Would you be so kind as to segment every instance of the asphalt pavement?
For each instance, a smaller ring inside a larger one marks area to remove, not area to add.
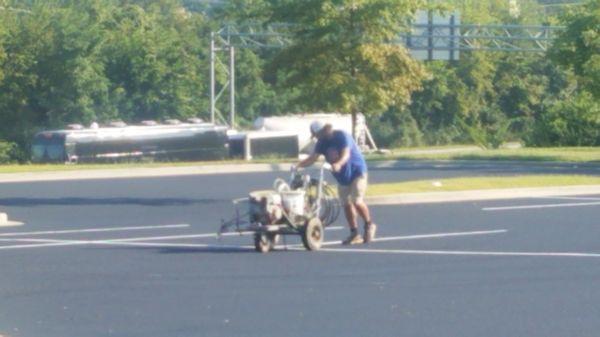
[[[600,196],[533,198],[495,201],[371,207],[379,228],[377,243],[348,248],[335,243],[347,234],[342,218],[326,234],[326,246],[318,253],[297,249],[298,239],[291,237],[275,251],[267,254],[254,253],[250,236],[229,236],[218,240],[213,236],[222,219],[232,215],[231,199],[245,195],[249,190],[267,188],[281,172],[259,173],[0,184],[0,210],[27,224],[18,228],[0,228],[0,335],[7,336],[310,336],[596,336],[599,329],[600,228],[596,217],[600,208]],[[427,179],[466,174],[505,174],[529,170],[480,164],[479,169],[455,167],[380,168],[371,170],[371,180],[377,182],[413,178],[419,175]]]

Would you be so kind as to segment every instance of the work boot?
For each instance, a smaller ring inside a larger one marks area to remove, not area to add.
[[[343,241],[342,242],[343,245],[352,245],[359,244],[363,243],[363,239],[359,233],[357,232],[359,231],[352,231],[348,238]]]
[[[370,243],[374,238],[375,240],[376,229],[377,231],[377,226],[376,224],[371,222],[372,223],[365,224],[365,230],[364,239],[364,243]]]

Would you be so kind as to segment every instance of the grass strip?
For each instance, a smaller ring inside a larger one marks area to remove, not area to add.
[[[600,147],[571,147],[549,148],[527,148],[505,149],[488,149],[464,148],[448,147],[446,152],[443,148],[434,148],[434,150],[418,149],[413,150],[401,149],[392,150],[391,154],[381,155],[373,155],[369,157],[372,160],[397,160],[401,159],[422,160],[486,160],[509,161],[528,161],[553,162],[600,163]]]
[[[436,147],[427,147],[395,149],[388,154],[377,154],[367,155],[367,159],[372,161],[387,160],[475,160],[559,162],[588,163],[600,163],[600,147],[573,147],[551,148],[526,148],[485,150],[471,146],[438,146]],[[106,169],[180,167],[184,166],[233,165],[251,163],[266,163],[271,164],[296,162],[296,159],[272,157],[253,160],[249,162],[242,160],[205,161],[187,162],[139,162],[95,164],[19,164],[0,165],[0,173],[48,172],[57,171],[90,170]]]
[[[484,177],[475,177],[440,179],[438,180],[434,179],[370,185],[368,190],[367,195],[372,196],[396,194],[408,193],[476,190],[516,188],[539,187],[550,187],[580,185],[600,185],[600,177],[596,176],[580,175],[523,175],[521,176],[499,177],[498,176]]]

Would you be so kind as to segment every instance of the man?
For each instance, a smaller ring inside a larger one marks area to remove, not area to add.
[[[306,167],[312,165],[323,154],[327,162],[331,164],[333,175],[338,183],[338,194],[344,209],[346,218],[351,232],[349,237],[342,243],[347,245],[371,242],[375,238],[376,226],[372,221],[368,207],[364,201],[365,194],[367,187],[367,165],[356,143],[348,133],[340,130],[333,130],[332,126],[319,121],[313,121],[310,126],[312,136],[318,138],[314,151],[310,156],[298,163],[297,167]],[[362,238],[358,232],[357,213],[364,219],[364,235]]]

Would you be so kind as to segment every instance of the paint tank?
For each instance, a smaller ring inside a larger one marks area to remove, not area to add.
[[[303,114],[290,116],[260,117],[256,119],[253,125],[253,130],[270,131],[284,131],[298,133],[298,139],[301,152],[310,153],[314,147],[314,141],[311,140],[310,125],[313,121],[318,120],[332,125],[334,129],[342,130],[351,133],[352,131],[352,119],[351,115],[332,113],[320,113],[316,114]],[[364,116],[359,114],[357,120],[357,131],[359,140],[365,137],[365,130],[366,128]]]

